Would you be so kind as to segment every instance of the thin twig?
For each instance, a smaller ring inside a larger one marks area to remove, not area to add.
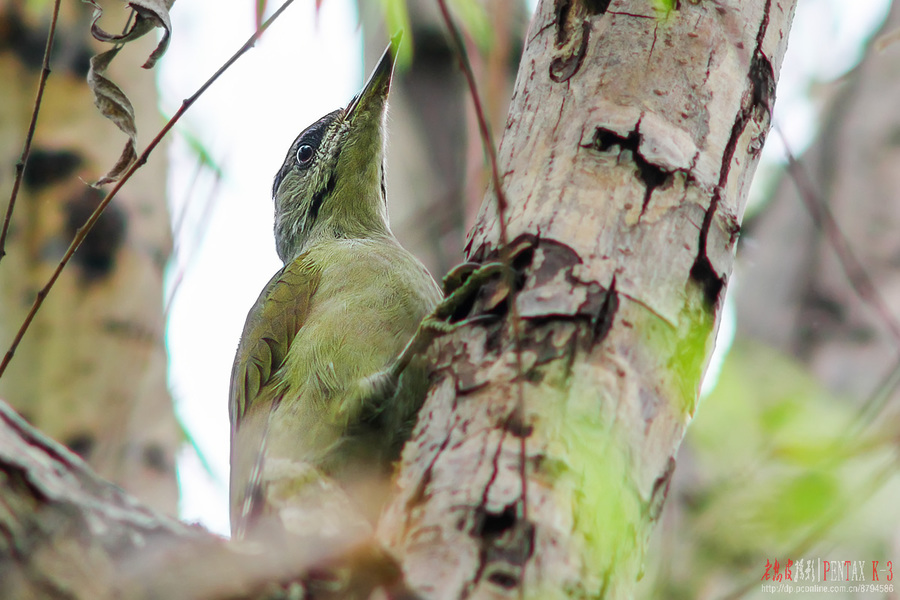
[[[900,348],[900,324],[879,292],[872,278],[855,254],[826,203],[820,199],[806,173],[789,148],[786,138],[776,123],[775,128],[781,139],[787,157],[789,170],[797,187],[799,194],[811,216],[824,233],[832,248],[845,275],[861,300],[870,306],[888,328],[898,348]]]
[[[858,434],[862,428],[874,422],[900,386],[900,361],[895,361],[885,376],[882,377],[879,383],[860,406],[857,415],[848,428],[846,435],[849,436]]]
[[[83,226],[77,230],[69,247],[46,284],[37,294],[29,312],[19,329],[0,365],[0,377],[2,377],[18,346],[40,307],[64,268],[99,218],[102,212],[123,186],[141,166],[145,164],[152,152],[183,115],[210,86],[235,62],[254,45],[262,34],[283,12],[295,0],[287,0],[257,29],[236,53],[227,61],[191,96],[182,102],[181,106],[163,127],[142,153],[99,204]]]
[[[776,124],[775,129],[781,139],[788,162],[788,168],[802,200],[817,226],[821,228],[837,257],[841,268],[857,295],[874,310],[891,332],[896,341],[900,342],[900,327],[879,293],[871,277],[853,251],[826,203],[822,201],[802,167],[793,154],[780,127]],[[873,418],[873,406],[880,407],[896,386],[898,370],[896,364],[866,403],[851,425],[835,439],[834,448],[845,448],[852,437],[858,435],[862,423]],[[802,539],[793,546],[786,556],[796,556],[806,554],[838,521],[837,516],[847,514],[849,500],[845,499],[825,514]],[[869,480],[864,497],[871,497],[897,469],[898,459],[896,454],[894,460]],[[722,600],[735,600],[744,596],[751,590],[756,580],[751,579],[725,596]],[[859,494],[853,496],[853,505],[860,505]],[[832,463],[839,459],[831,458]]]
[[[444,20],[456,48],[457,59],[464,74],[474,106],[482,142],[490,164],[492,181],[497,199],[497,216],[499,223],[499,258],[501,263],[511,267],[509,255],[507,226],[506,219],[508,204],[499,173],[497,156],[494,143],[477,88],[475,79],[461,33],[450,16],[445,0],[437,0]],[[507,423],[514,418],[524,419],[524,382],[520,325],[515,296],[516,292],[513,272],[511,268],[505,270],[504,278],[509,290],[509,297],[508,301],[517,372],[516,385],[518,394],[515,407],[507,417]],[[526,455],[525,436],[520,436],[520,476],[522,488],[522,518],[528,520],[527,481],[525,467]],[[518,592],[520,599],[525,593],[520,585]],[[510,429],[506,426],[504,433]]]
[[[185,199],[179,208],[178,213],[173,220],[172,231],[172,235],[174,242],[173,255],[177,254],[178,250],[178,243],[181,238],[186,221],[188,210],[190,207],[195,187],[198,183],[199,179],[203,172],[204,166],[202,158],[198,156],[197,160],[197,164],[190,181],[185,192]]]
[[[820,199],[802,166],[793,154],[780,127],[776,123],[775,128],[784,146],[790,172],[808,211],[816,223],[825,233],[851,286],[863,302],[869,305],[889,329],[897,345],[900,346],[900,325],[879,292],[873,280],[861,262],[856,256],[839,227],[827,204]],[[847,436],[856,435],[861,427],[873,421],[887,402],[900,383],[900,361],[897,361],[862,405],[855,419],[846,432]]]
[[[52,51],[61,0],[55,0],[44,53],[41,72],[31,118],[20,158],[16,165],[16,172],[13,185],[0,236],[0,261],[6,254],[5,247],[13,211],[31,148],[46,82],[50,73],[50,58]]]
[[[164,301],[163,316],[167,322],[175,298],[187,272],[198,253],[198,249],[202,244],[203,239],[208,230],[213,209],[219,196],[218,189],[222,180],[221,176],[216,176],[203,204],[199,221],[194,233],[194,247],[189,249],[189,253],[185,259],[181,261],[181,267],[176,273],[172,280],[168,294]],[[177,259],[182,250],[183,246],[178,240],[182,239],[180,231],[175,235],[176,243],[173,254]]]
[[[477,89],[474,76],[461,33],[450,16],[445,0],[437,0],[444,20],[456,48],[457,58],[467,83],[474,106],[484,151],[487,154],[491,170],[491,176],[497,197],[499,225],[500,249],[501,256],[505,256],[507,241],[507,231],[505,219],[508,203],[501,183],[498,166],[498,162],[492,136]]]

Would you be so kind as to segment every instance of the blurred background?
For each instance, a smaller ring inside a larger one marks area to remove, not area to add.
[[[127,184],[64,274],[0,382],[0,397],[145,502],[227,535],[228,430],[227,398],[231,364],[247,311],[279,264],[272,239],[271,180],[295,136],[317,118],[349,101],[398,26],[406,32],[389,115],[388,195],[393,231],[439,277],[461,259],[466,230],[482,199],[486,178],[471,106],[433,0],[367,2],[298,0],[233,67],[201,97],[134,181]],[[691,598],[757,596],[768,559],[888,560],[900,556],[900,512],[897,457],[900,326],[900,45],[900,9],[887,0],[800,0],[779,85],[774,121],[750,199],[714,363],[704,385],[704,398],[686,437],[662,521],[656,531],[641,591],[646,597]],[[0,342],[6,345],[76,229],[100,199],[81,182],[95,180],[113,163],[125,137],[97,115],[83,82],[89,57],[101,48],[87,38],[91,15],[75,2],[63,7],[46,97],[0,272]],[[249,36],[277,3],[181,0],[171,10],[173,36],[167,53],[153,72],[138,70],[155,41],[127,46],[110,73],[136,105],[139,148]],[[0,192],[8,194],[30,114],[52,1],[1,0],[0,5],[0,81],[5,81],[0,104]],[[523,40],[534,3],[517,0],[459,0],[452,5],[462,26],[492,127],[499,142]],[[126,21],[117,3],[109,2],[100,25],[114,31]],[[802,166],[790,177],[782,135]]]

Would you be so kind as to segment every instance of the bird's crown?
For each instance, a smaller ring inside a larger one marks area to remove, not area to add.
[[[384,183],[384,120],[394,61],[392,50],[396,45],[393,39],[363,89],[346,107],[329,113],[305,129],[293,142],[274,180],[273,193],[275,204],[275,235],[278,254],[286,264],[319,240],[336,237],[363,238],[389,234]]]

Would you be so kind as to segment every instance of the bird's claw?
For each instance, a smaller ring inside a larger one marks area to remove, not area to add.
[[[456,290],[476,271],[481,267],[481,263],[471,262],[465,262],[457,265],[450,270],[442,279],[442,287],[445,297],[450,295]]]
[[[468,301],[495,275],[512,273],[511,268],[503,263],[499,262],[493,262],[485,264],[469,263],[463,263],[453,268],[443,280],[444,289],[446,297],[443,301],[439,303],[430,316],[435,319],[445,321],[451,318],[458,309]]]

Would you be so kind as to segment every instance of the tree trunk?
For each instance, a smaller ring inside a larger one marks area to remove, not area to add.
[[[469,258],[476,261],[509,260],[516,276],[489,281],[465,315],[454,315],[458,328],[434,345],[435,378],[412,441],[405,448],[398,480],[398,494],[379,523],[379,538],[400,562],[407,585],[423,598],[496,597],[519,589],[529,597],[630,597],[640,572],[647,539],[664,503],[682,434],[695,409],[699,384],[712,346],[748,186],[769,124],[771,102],[795,3],[766,0],[675,3],[675,10],[655,11],[647,1],[544,0],[530,27],[498,165],[508,201],[501,230],[497,194],[490,193],[469,242]],[[141,564],[141,574],[122,585],[120,576],[98,568],[94,588],[125,590],[135,597],[245,597],[257,589],[239,578],[259,565],[262,550],[243,550],[247,559],[213,563],[217,552],[239,552],[203,537],[208,552],[187,551],[199,542],[186,540],[179,551],[140,550],[134,542],[103,564]],[[11,522],[26,522],[38,506],[65,502],[71,491],[55,495],[17,485],[33,503]],[[267,553],[270,581],[282,581],[291,568],[309,568],[309,560]],[[190,535],[167,522],[157,540],[173,543]],[[41,469],[19,466],[8,479],[33,482]],[[87,531],[73,541],[102,553],[96,532]],[[149,525],[127,523],[119,529],[139,538]],[[195,588],[188,575],[217,583]],[[4,453],[0,465],[11,465],[11,454]]]
[[[736,598],[764,583],[766,560],[792,561],[795,576],[799,559],[829,556],[870,556],[884,566],[883,549],[896,547],[898,530],[884,524],[900,522],[896,462],[898,343],[886,314],[873,309],[872,291],[880,295],[895,320],[900,302],[900,280],[895,261],[900,252],[900,205],[897,201],[900,117],[896,109],[900,101],[900,54],[895,46],[880,52],[877,42],[861,52],[861,64],[835,81],[817,85],[831,96],[821,117],[818,137],[800,160],[802,174],[785,173],[762,212],[745,223],[736,270],[737,333],[714,390],[706,400],[684,446],[655,549],[659,559],[645,583],[645,598],[687,597]],[[858,266],[851,264],[852,282],[837,261],[835,248],[849,249],[875,285],[860,283]],[[797,187],[832,213],[846,243],[834,237],[819,207],[815,219]],[[895,32],[900,24],[900,4],[894,2],[880,31]]]
[[[106,210],[48,296],[0,382],[0,397],[12,404],[26,419],[86,459],[98,473],[122,486],[147,504],[174,515],[178,504],[174,457],[181,438],[167,389],[162,296],[163,274],[171,246],[166,197],[165,161],[158,157],[150,161]],[[86,80],[89,57],[103,47],[90,41],[90,10],[86,4],[63,2],[49,77],[35,137],[0,268],[0,352],[5,353],[38,292],[43,287],[76,232],[104,194],[87,186],[112,167],[126,138],[96,110]],[[47,33],[51,3],[40,3],[27,9],[22,2],[0,1],[0,79],[13,84],[0,86],[0,149],[3,166],[2,207],[4,211],[33,104]],[[153,74],[137,68],[153,48],[152,40],[126,48],[114,64],[112,77],[135,101],[142,140],[159,126]]]
[[[517,271],[514,291],[496,283],[484,292],[458,330],[437,344],[435,382],[402,463],[399,494],[380,526],[380,536],[401,560],[410,585],[428,598],[488,597],[520,587],[544,597],[630,597],[641,568],[646,542],[666,495],[678,445],[695,408],[699,385],[713,342],[749,182],[768,129],[776,79],[786,44],[794,2],[677,3],[678,10],[656,13],[647,2],[542,1],[528,35],[499,160],[507,201],[505,235],[512,242],[503,254],[496,193],[490,193],[469,242],[469,258],[480,261],[509,257]]]

